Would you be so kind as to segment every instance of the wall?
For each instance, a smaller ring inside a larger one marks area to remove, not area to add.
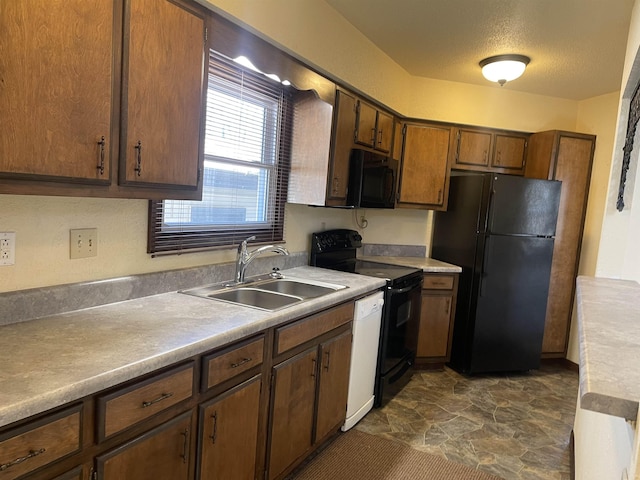
[[[575,130],[580,103],[561,99],[524,94],[496,86],[474,86],[451,82],[411,77],[324,2],[316,0],[199,0],[215,10],[237,18],[261,35],[318,68],[357,88],[404,115],[527,131],[537,131],[554,128]],[[153,259],[146,254],[147,202],[138,200],[84,199],[0,195],[0,230],[17,232],[16,266],[0,268],[0,291],[5,291],[230,261],[234,258],[234,249]],[[366,210],[369,227],[362,233],[368,243],[415,244],[430,246],[431,218],[429,212],[404,210],[382,211]],[[309,232],[321,229],[323,220],[326,226],[355,227],[352,214],[340,210],[316,209],[292,205],[287,208],[286,232],[287,246],[291,251],[303,251],[307,248]],[[68,229],[98,227],[98,258],[68,260]]]

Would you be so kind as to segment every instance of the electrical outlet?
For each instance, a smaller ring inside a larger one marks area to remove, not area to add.
[[[0,232],[0,266],[6,266],[15,264],[15,242],[16,236],[15,232]]]
[[[98,243],[97,232],[97,228],[90,228],[86,229],[74,229],[70,230],[70,259],[76,259],[97,256],[97,249]]]

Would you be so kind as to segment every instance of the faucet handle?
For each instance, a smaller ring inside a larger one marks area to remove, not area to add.
[[[238,248],[238,252],[246,251],[247,246],[247,242],[256,239],[256,236],[254,235],[245,239],[239,244]]]

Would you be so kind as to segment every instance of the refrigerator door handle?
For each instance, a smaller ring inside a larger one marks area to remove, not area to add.
[[[479,296],[483,296],[483,290],[484,278],[487,272],[485,270],[487,254],[487,246],[489,239],[489,235],[485,235],[483,240],[482,261],[480,272],[480,277],[479,281],[478,294]]]

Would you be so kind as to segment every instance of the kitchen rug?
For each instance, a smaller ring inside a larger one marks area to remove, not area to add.
[[[341,435],[310,461],[299,471],[287,478],[291,480],[435,480],[498,480],[499,478],[444,459],[440,457],[416,450],[406,445],[352,429]]]

